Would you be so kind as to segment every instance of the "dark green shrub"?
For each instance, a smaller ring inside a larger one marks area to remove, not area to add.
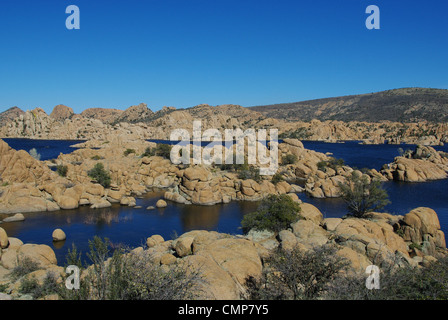
[[[67,166],[59,165],[58,165],[56,169],[56,171],[60,176],[65,177],[67,176],[68,168]]]
[[[281,173],[277,173],[272,177],[271,182],[275,185],[280,182],[283,181],[284,181],[283,175]]]
[[[302,127],[292,132],[284,132],[279,135],[279,139],[289,138],[293,138],[301,140],[305,140],[309,138],[312,134],[313,133],[309,132],[308,128]]]
[[[133,149],[128,148],[128,149],[125,150],[123,154],[124,156],[128,156],[130,154],[135,154],[135,150]]]
[[[155,155],[155,148],[148,147],[144,150],[146,151],[142,154],[142,157],[150,157]]]
[[[36,278],[34,277],[24,277],[20,282],[19,289],[18,291],[23,294],[29,294],[33,295],[33,293],[38,291],[39,289],[39,284]]]
[[[237,164],[236,157],[236,155],[233,155],[233,159],[232,163],[225,163],[221,164],[220,169],[222,170],[239,172],[243,171],[247,171],[250,170],[250,166],[249,166],[247,157],[245,157],[244,161],[245,162],[241,164]]]
[[[349,300],[448,300],[448,258],[445,257],[423,268],[407,266],[397,267],[395,264],[380,268],[380,290],[370,290],[366,288],[366,273],[349,273],[336,279],[329,288],[325,298],[330,299]]]
[[[291,164],[295,164],[298,160],[297,156],[293,154],[288,154],[282,157],[282,164],[285,165]]]
[[[18,279],[34,271],[39,270],[40,266],[37,262],[27,257],[24,258],[19,260],[17,265],[12,271],[10,275],[13,279]]]
[[[155,149],[155,155],[158,156],[162,157],[166,159],[170,159],[170,155],[172,147],[171,145],[165,144],[157,144],[156,148]]]
[[[203,281],[199,271],[187,270],[186,266],[174,265],[167,268],[154,261],[151,255],[135,253],[123,248],[114,248],[108,239],[102,239],[95,236],[93,240],[89,241],[89,251],[87,255],[92,264],[84,278],[80,282],[80,290],[69,290],[61,291],[63,298],[69,299],[92,300],[169,300],[192,299],[198,298],[201,291],[200,286]],[[79,256],[75,248],[67,262],[72,263],[80,263]]]
[[[6,282],[5,284],[0,284],[0,293],[5,293],[9,286]]]
[[[103,159],[101,156],[97,155],[93,156],[92,155],[91,159],[97,161]]]
[[[409,249],[411,250],[415,249],[422,250],[423,246],[420,244],[413,242],[409,245]]]
[[[28,276],[21,280],[19,288],[19,292],[23,294],[28,294],[32,295],[34,299],[38,299],[51,294],[57,294],[60,289],[60,284],[58,284],[56,275],[50,271],[46,275],[42,284],[40,284],[36,278]]]
[[[238,171],[238,178],[244,180],[251,179],[257,182],[260,182],[262,179],[259,173],[259,169],[255,167],[251,166],[249,166],[248,169],[243,169]]]
[[[343,159],[331,158],[327,161],[321,161],[317,163],[317,168],[320,170],[325,172],[327,168],[330,168],[336,171],[337,171],[338,168],[343,166],[345,165],[345,161]]]
[[[345,165],[345,161],[341,158],[331,158],[328,165],[329,167],[335,170],[338,170],[336,169]]]
[[[347,268],[348,264],[345,259],[336,254],[336,250],[333,246],[326,245],[304,252],[297,247],[291,250],[278,249],[265,261],[261,279],[249,278],[246,284],[248,288],[248,299],[253,300],[283,300],[316,299],[322,296],[327,290],[335,279]]]
[[[170,159],[170,155],[172,147],[171,145],[165,144],[157,144],[155,148],[153,148],[147,147],[142,155],[143,156],[148,156],[146,157],[154,156],[158,156],[162,157],[166,159]]]
[[[321,161],[317,163],[317,166],[318,170],[326,172],[325,171],[326,169],[328,164],[327,161]]]
[[[295,222],[299,219],[300,205],[292,200],[288,195],[282,194],[284,195],[270,195],[263,200],[257,210],[244,216],[241,223],[243,231],[246,233],[252,229],[259,230],[267,230],[277,232],[288,228],[290,224]]]
[[[88,176],[90,177],[106,188],[110,187],[111,182],[111,178],[109,173],[104,169],[104,165],[102,163],[99,163],[95,164],[94,168],[88,171]]]

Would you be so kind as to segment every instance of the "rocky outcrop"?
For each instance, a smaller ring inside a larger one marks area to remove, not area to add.
[[[25,151],[21,150],[17,151],[9,147],[7,143],[0,139],[0,176],[3,183],[13,184],[14,183],[33,183],[37,184],[54,179],[56,174],[49,169],[45,164],[33,158]]]
[[[56,120],[60,120],[65,121],[63,120],[69,119],[75,114],[72,108],[68,107],[64,105],[59,105],[55,106],[51,114],[50,113],[50,117]]]
[[[395,216],[384,213],[371,213],[364,218],[331,218],[323,219],[318,209],[311,205],[302,203],[302,209],[299,220],[291,225],[290,229],[281,231],[277,234],[268,232],[249,232],[247,238],[259,244],[269,251],[279,247],[290,249],[297,247],[302,250],[308,250],[321,245],[331,244],[336,246],[338,254],[348,259],[353,269],[364,272],[366,266],[374,264],[378,266],[389,265],[406,266],[404,265],[416,266],[447,255],[445,240],[437,215],[431,208],[418,208],[413,210],[405,216]]]
[[[153,115],[155,113],[150,109],[148,108],[146,104],[142,103],[138,105],[130,107],[120,114],[113,122],[116,123],[124,122],[131,123],[136,123],[141,122],[146,119],[147,119]]]
[[[123,110],[104,108],[88,108],[83,111],[80,115],[80,116],[91,119],[95,119],[100,121],[105,124],[109,124],[114,123],[119,116],[124,112]]]
[[[417,146],[413,152],[409,152],[404,156],[396,157],[393,163],[384,165],[380,173],[384,175],[387,179],[391,180],[411,182],[422,182],[432,180],[444,179],[448,177],[448,156],[441,152],[436,151],[434,148],[425,146]]]
[[[259,252],[260,248],[253,242],[243,238],[215,232],[203,231],[192,231],[184,234],[175,240],[164,241],[160,236],[158,241],[151,241],[151,246],[145,252],[151,255],[154,261],[163,265],[172,265],[176,263],[188,268],[189,272],[195,271],[199,271],[202,278],[200,290],[202,299],[239,299],[244,292],[244,285],[246,280],[249,276],[258,277],[261,275],[262,263]],[[168,254],[171,259],[166,259]]]
[[[0,113],[0,127],[2,127],[6,125],[10,122],[13,121],[21,115],[23,115],[25,112],[19,108],[17,107],[13,107],[8,109],[7,110]]]
[[[372,213],[365,218],[336,218],[324,219],[318,209],[311,205],[302,203],[302,209],[299,220],[291,225],[291,229],[281,231],[277,234],[265,231],[250,232],[245,236],[233,236],[209,231],[193,231],[185,233],[175,240],[164,241],[161,236],[154,236],[148,239],[148,249],[141,251],[152,255],[154,262],[168,266],[180,264],[193,270],[201,270],[204,280],[201,288],[204,299],[239,299],[245,292],[244,285],[249,276],[257,278],[261,275],[266,257],[279,246],[287,250],[297,247],[301,250],[309,250],[321,245],[330,244],[336,247],[338,255],[347,259],[350,263],[352,270],[364,272],[366,267],[373,264],[381,267],[390,264],[398,267],[407,265],[417,266],[444,256],[448,254],[437,216],[434,211],[428,208],[418,208],[403,216],[395,216],[383,213]],[[425,249],[416,253],[416,244],[421,242]],[[171,259],[164,259],[168,254]]]
[[[55,229],[52,234],[52,237],[53,241],[57,242],[58,241],[64,241],[66,240],[66,236],[65,232],[61,229]]]
[[[435,256],[439,250],[443,250],[446,246],[445,236],[440,227],[440,223],[437,215],[435,211],[429,208],[417,208],[406,214],[400,222],[400,229],[403,239],[412,245],[414,254],[418,256],[429,255]]]
[[[194,166],[181,171],[179,184],[174,187],[169,189],[165,194],[166,199],[180,203],[204,205],[213,205],[219,203],[227,203],[234,200],[258,201],[270,194],[285,194],[302,191],[300,187],[282,181],[274,185],[267,179],[262,179],[258,181],[251,179],[240,179],[236,173],[224,171],[217,171],[213,172],[208,168],[201,166]]]
[[[10,237],[6,239],[8,244],[0,249],[0,285],[6,286],[6,293],[4,298],[11,299],[22,299],[23,294],[20,291],[20,287],[23,280],[34,278],[42,285],[47,275],[52,274],[58,277],[62,277],[65,273],[63,268],[58,266],[56,256],[53,250],[48,245],[29,244],[25,244],[17,238]],[[33,263],[37,269],[19,277],[14,277],[10,274],[15,268],[29,263]],[[2,234],[1,229],[0,227],[0,235]],[[31,295],[29,298],[32,299]]]
[[[59,207],[40,190],[39,186],[48,182],[58,180],[58,175],[47,167],[44,163],[33,158],[25,151],[21,150],[17,151],[11,148],[2,140],[0,140],[0,181],[2,185],[0,188],[0,213],[14,213],[44,211],[59,209]]]
[[[85,115],[73,114],[70,108],[63,106],[57,106],[50,116],[45,113],[42,109],[38,108],[24,113],[0,127],[0,137],[43,139],[63,139],[67,140],[92,139],[99,139],[103,141],[107,141],[109,136],[116,134],[122,136],[128,136],[140,139],[149,139],[153,137],[157,128],[150,128],[146,125],[136,125],[128,123],[118,123],[113,125],[106,121],[102,121],[98,119],[99,111],[92,111],[92,117],[87,111]],[[114,123],[118,116],[114,115],[110,120]],[[119,110],[120,114],[124,111]]]
[[[325,154],[305,149],[300,141],[296,139],[284,139],[283,143],[278,146],[281,153],[280,158],[283,158],[288,155],[294,155],[297,159],[296,163],[286,165],[282,170],[284,176],[287,180],[303,182],[305,191],[311,196],[317,198],[327,198],[340,197],[339,184],[345,183],[346,179],[353,171],[351,167],[341,164],[332,164],[335,159]],[[370,178],[379,177],[383,177],[375,171],[368,172]]]
[[[9,147],[4,141],[0,140],[0,175],[1,179],[0,196],[0,213],[14,213],[48,211],[63,209],[75,209],[82,205],[89,205],[93,208],[103,208],[111,206],[111,202],[129,206],[135,206],[135,199],[131,196],[131,192],[140,195],[147,191],[145,183],[150,183],[152,187],[154,182],[171,184],[170,180],[162,177],[148,181],[148,177],[144,174],[138,174],[145,160],[135,157],[131,161],[123,155],[124,147],[120,150],[116,144],[103,154],[118,161],[111,161],[109,169],[115,182],[110,189],[106,189],[93,181],[87,174],[97,161],[90,159],[98,153],[92,150],[82,150],[75,154],[69,155],[62,155],[57,164],[67,166],[67,177],[62,177],[48,167],[47,163],[35,159],[23,150],[17,151]],[[140,152],[144,152],[144,148],[151,143],[143,144],[135,148]],[[159,170],[163,172],[171,169],[165,167],[165,162]],[[150,162],[158,163],[162,159],[157,158]],[[136,170],[134,174],[128,173],[130,169]],[[133,163],[134,167],[127,165],[126,163]],[[125,146],[132,146],[131,142]],[[118,149],[120,154],[116,155]]]
[[[200,231],[191,231],[174,240],[165,241],[161,236],[155,235],[148,239],[148,249],[136,248],[132,252],[136,254],[149,255],[154,263],[163,265],[167,267],[179,265],[191,272],[197,271],[202,276],[199,285],[202,299],[239,299],[244,292],[244,285],[247,277],[260,277],[262,268],[262,263],[259,253],[260,248],[254,243],[246,239],[216,232]],[[55,272],[58,277],[64,274],[64,269],[56,265],[57,261],[51,248],[45,245],[23,244],[19,239],[9,238],[10,247],[0,250],[0,284],[8,286],[6,291],[11,298],[19,298],[20,294],[18,289],[23,278],[17,280],[10,278],[10,272],[24,260],[28,258],[38,263],[40,269],[27,275],[27,277],[38,277],[43,279],[48,272]]]

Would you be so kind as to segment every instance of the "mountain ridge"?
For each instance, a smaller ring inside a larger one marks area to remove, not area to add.
[[[448,121],[448,89],[443,89],[413,87],[387,90],[377,92],[315,99],[302,101],[245,107],[241,107],[254,113],[254,117],[259,118],[261,114],[264,118],[280,119],[287,121],[301,121],[308,122],[312,120],[318,120],[322,121],[333,120],[348,122],[352,121],[375,122],[387,121],[417,123],[421,121],[426,121],[439,123]],[[140,122],[149,123],[176,111],[185,111],[192,115],[202,115],[196,110],[214,108],[222,110],[223,106],[235,107],[237,105],[230,105],[211,106],[203,104],[187,108],[166,107],[155,112],[148,108],[146,104],[142,103],[123,110],[112,108],[88,108],[76,115],[71,108],[61,105],[54,107],[52,114],[57,114],[56,119],[61,120],[69,119],[74,115],[100,120],[104,123],[113,124],[122,122],[135,123]],[[0,113],[0,126],[26,112],[17,107],[13,107]],[[66,108],[65,112],[61,112],[62,107]]]
[[[272,118],[295,121],[310,121],[316,119],[322,121],[328,120],[377,122],[384,121],[411,122],[418,122],[424,120],[432,122],[444,122],[448,121],[448,89],[423,88],[415,87],[413,88],[403,88],[363,94],[342,96],[309,100],[296,102],[259,106],[248,107],[249,109],[257,111],[269,118]]]

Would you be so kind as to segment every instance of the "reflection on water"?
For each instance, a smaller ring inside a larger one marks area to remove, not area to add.
[[[98,226],[105,225],[109,226],[113,223],[124,222],[128,221],[132,219],[131,215],[120,217],[120,210],[117,208],[112,209],[108,208],[104,208],[99,210],[99,212],[96,212],[92,213],[85,218],[84,223],[85,224],[93,224]],[[67,221],[68,223],[71,221]]]
[[[214,230],[218,226],[220,214],[222,209],[220,206],[211,206],[207,207],[196,205],[189,205],[191,206],[186,206],[182,212],[181,218],[182,224],[185,230],[192,230],[199,229]]]
[[[64,241],[58,241],[53,243],[53,246],[55,250],[58,250],[63,248],[65,244],[66,240],[62,240]]]

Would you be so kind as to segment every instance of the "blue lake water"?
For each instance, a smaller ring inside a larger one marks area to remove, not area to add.
[[[340,158],[344,159],[345,163],[352,167],[376,169],[381,169],[382,165],[393,162],[395,157],[399,156],[399,148],[404,150],[409,149],[413,150],[415,145],[404,144],[398,145],[389,144],[377,145],[366,145],[362,144],[357,141],[347,141],[343,143],[329,143],[317,141],[302,141],[305,148],[324,153],[331,152],[335,158]],[[443,146],[434,146],[435,150],[448,152],[448,145]]]
[[[25,213],[26,221],[0,224],[10,236],[16,237],[27,243],[38,243],[50,245],[55,251],[59,264],[64,264],[67,251],[73,243],[83,252],[88,251],[88,241],[95,235],[108,238],[114,243],[119,243],[134,247],[142,245],[148,236],[160,233],[166,240],[190,230],[203,229],[235,234],[241,234],[240,223],[243,215],[256,210],[258,204],[254,202],[234,202],[212,206],[183,205],[169,202],[168,207],[163,209],[146,210],[147,206],[154,205],[157,200],[163,197],[163,190],[155,190],[137,200],[137,205],[143,207],[139,209],[114,205],[110,208],[93,210],[86,206],[75,210],[63,210],[55,212]],[[396,214],[405,214],[414,208],[421,206],[431,207],[438,213],[443,232],[448,233],[448,179],[424,183],[406,183],[390,182],[384,183],[391,201],[384,211]],[[363,145],[356,142],[338,143],[334,144],[322,142],[303,141],[305,147],[322,153],[331,152],[335,158],[343,158],[348,165],[360,168],[366,167],[380,169],[383,164],[391,162],[398,154],[398,148],[407,149],[416,147],[412,145]],[[35,140],[25,139],[4,139],[11,147],[28,151],[34,147],[41,156],[41,161],[55,158],[61,153],[70,153],[75,149],[69,146],[82,141]],[[341,217],[347,213],[345,203],[340,199],[315,199],[303,194],[298,194],[301,199],[318,207],[325,217]],[[51,234],[55,228],[62,228],[68,236],[64,243],[52,243]],[[448,146],[435,148],[448,152]]]
[[[0,224],[6,231],[9,236],[19,238],[25,243],[31,243],[46,244],[53,248],[55,252],[60,265],[64,264],[68,250],[72,248],[72,242],[83,254],[89,250],[88,243],[95,235],[108,239],[114,244],[122,244],[131,248],[141,246],[146,243],[146,238],[155,234],[162,235],[167,241],[183,233],[192,230],[214,230],[220,232],[232,234],[241,234],[240,222],[244,214],[255,211],[258,203],[250,202],[234,202],[212,206],[184,205],[170,202],[166,208],[147,210],[147,206],[154,206],[158,199],[163,198],[164,190],[155,190],[136,200],[138,206],[143,207],[139,209],[129,207],[125,207],[115,204],[111,208],[97,209],[91,209],[87,206],[72,210],[64,210],[53,212],[25,213],[26,220],[22,222],[13,222]],[[53,243],[51,235],[55,228],[61,228],[67,234],[67,240],[63,242]]]
[[[403,215],[407,213],[411,210],[418,207],[429,207],[435,210],[438,214],[442,229],[446,234],[448,231],[448,179],[440,180],[421,183],[387,182],[383,184],[388,193],[391,203],[385,207],[382,211],[394,214]],[[379,169],[385,164],[392,162],[395,157],[399,156],[398,149],[414,149],[416,145],[409,145],[405,144],[397,145],[364,145],[354,141],[348,141],[344,143],[329,143],[313,141],[303,141],[305,148],[325,153],[328,152],[332,153],[334,157],[344,159],[345,163],[352,167],[365,168],[363,167]],[[318,199],[312,198],[304,194],[300,197],[306,202],[311,203],[320,209],[325,217],[340,217],[342,212],[346,212],[345,202],[340,199]],[[448,145],[443,146],[435,146],[434,148],[439,151],[448,152]]]
[[[60,153],[67,154],[72,152],[76,149],[70,146],[86,141],[84,140],[39,140],[27,139],[7,138],[3,138],[4,141],[9,144],[9,146],[17,150],[24,150],[28,152],[35,147],[36,150],[41,156],[40,160],[44,161],[45,160],[56,159]]]

